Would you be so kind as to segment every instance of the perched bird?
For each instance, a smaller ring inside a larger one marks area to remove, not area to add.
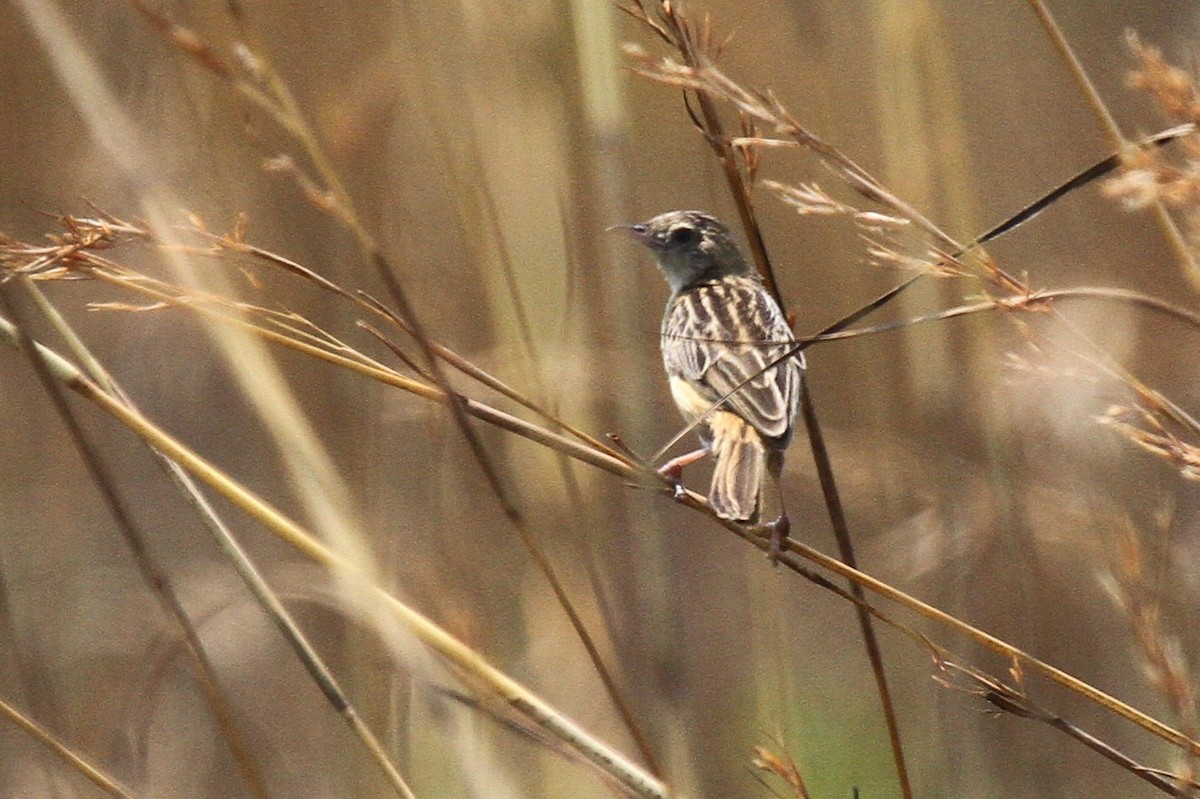
[[[661,327],[661,350],[672,396],[687,422],[703,418],[698,427],[704,449],[671,461],[661,471],[678,476],[683,466],[711,452],[715,461],[708,502],[720,518],[757,522],[761,508],[760,485],[764,464],[778,485],[785,450],[791,439],[802,388],[803,354],[798,352],[778,362],[796,343],[782,311],[742,255],[728,228],[713,216],[699,211],[671,211],[657,216],[644,223],[622,226],[638,241],[650,248],[671,290]]]

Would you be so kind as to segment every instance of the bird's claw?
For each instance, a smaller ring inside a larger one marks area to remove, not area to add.
[[[686,496],[687,492],[682,483],[683,469],[683,465],[676,460],[673,460],[657,470],[658,474],[668,482],[672,490],[672,498],[677,501],[681,500]]]
[[[786,514],[781,514],[776,520],[767,523],[763,526],[769,537],[767,552],[767,557],[773,566],[778,564],[779,559],[785,550],[784,544],[788,540],[790,531],[790,521]]]

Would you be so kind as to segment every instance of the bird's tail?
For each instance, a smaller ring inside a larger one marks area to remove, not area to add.
[[[762,441],[757,431],[738,416],[719,411],[714,413],[710,423],[712,438],[711,448],[715,461],[709,496],[709,504],[720,518],[743,521],[758,518],[760,483],[765,454]]]

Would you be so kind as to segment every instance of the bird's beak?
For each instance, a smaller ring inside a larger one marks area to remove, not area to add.
[[[652,243],[652,235],[647,224],[617,224],[606,229],[606,233],[618,230],[624,231],[635,240],[649,247]]]

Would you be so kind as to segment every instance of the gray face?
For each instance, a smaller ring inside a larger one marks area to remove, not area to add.
[[[634,238],[651,249],[655,254],[659,266],[672,290],[676,294],[692,285],[730,275],[748,275],[752,274],[727,227],[711,215],[697,211],[671,211],[657,216],[644,223],[624,226]]]

